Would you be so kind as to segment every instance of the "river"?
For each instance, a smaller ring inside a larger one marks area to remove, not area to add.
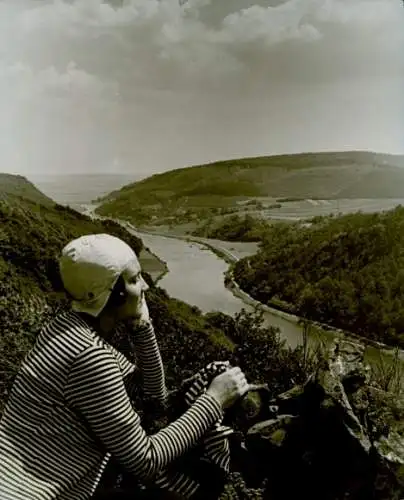
[[[233,316],[243,308],[252,312],[253,307],[244,303],[241,299],[234,296],[224,285],[224,274],[228,267],[227,263],[205,247],[196,243],[191,243],[178,239],[141,233],[137,233],[147,247],[167,264],[169,270],[159,282],[159,286],[165,289],[171,296],[196,306],[204,312],[221,311]],[[264,312],[265,324],[280,327],[281,335],[291,347],[295,347],[302,342],[302,329],[293,322],[270,313]]]
[[[227,263],[204,245],[175,238],[134,231],[143,240],[145,247],[149,248],[153,253],[166,262],[168,271],[159,282],[159,286],[165,289],[172,297],[180,299],[190,304],[195,305],[203,312],[220,311],[233,316],[243,308],[249,311],[253,311],[253,306],[247,304],[224,286],[224,274],[228,267]],[[288,319],[279,315],[275,312],[264,312],[265,325],[279,327],[280,335],[292,349],[303,343],[303,329],[296,323],[296,319]],[[383,350],[367,345],[364,359],[374,365],[379,365],[382,360],[385,367],[391,364],[393,350]],[[312,346],[317,344],[319,338],[327,344],[335,337],[331,331],[324,331],[319,334],[317,330],[315,334],[309,341]],[[402,350],[400,356],[400,364],[404,374],[404,356]]]

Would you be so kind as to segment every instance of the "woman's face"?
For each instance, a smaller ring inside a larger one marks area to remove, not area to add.
[[[149,288],[141,274],[141,267],[137,259],[131,262],[131,263],[122,274],[125,283],[125,287],[127,294],[127,298],[124,304],[118,308],[119,319],[125,319],[133,317],[138,317],[140,312],[140,308],[145,292]]]

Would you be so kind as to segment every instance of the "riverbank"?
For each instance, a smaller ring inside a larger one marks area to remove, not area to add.
[[[342,340],[347,340],[357,344],[363,344],[367,349],[367,360],[371,359],[377,361],[379,357],[377,353],[382,352],[392,357],[398,355],[399,359],[404,362],[404,351],[375,341],[369,340],[354,334],[328,325],[313,321],[310,321],[311,330],[316,332],[317,338],[326,344],[330,343],[333,339],[338,338]],[[296,315],[273,308],[262,303],[253,298],[240,288],[237,282],[229,275],[227,283],[227,288],[236,296],[241,299],[244,303],[283,319],[297,325],[301,325],[302,318]]]
[[[281,305],[273,306],[264,304],[255,299],[240,288],[230,271],[226,276],[226,287],[230,290],[238,297],[242,299],[245,303],[282,318],[293,323],[298,324],[304,319],[294,314],[287,310],[282,309]],[[394,354],[397,350],[395,347],[379,342],[362,337],[351,332],[334,327],[330,325],[314,321],[310,321],[311,326],[324,333],[324,337],[334,336],[359,343]],[[224,258],[229,264],[233,264],[239,260],[237,256],[220,246],[215,242],[210,241],[204,238],[193,237],[189,237],[190,241],[196,241],[210,249],[218,256]],[[404,360],[404,350],[399,350],[400,359]],[[288,307],[287,303],[284,308]]]
[[[339,329],[323,323],[313,321],[310,322],[312,330],[316,331],[316,336],[323,342],[328,343],[335,337],[348,340],[364,345],[367,349],[369,359],[378,360],[380,351],[390,356],[398,355],[400,360],[404,361],[404,351],[396,348],[376,341],[370,340],[350,332]],[[226,273],[226,288],[233,293],[233,295],[242,300],[245,304],[261,310],[297,326],[301,324],[303,318],[287,311],[264,304],[258,301],[242,290],[234,279],[230,271]],[[162,232],[150,231],[137,231],[132,225],[128,224],[131,229],[136,231],[139,235],[146,234],[182,240],[188,242],[196,243],[207,248],[231,265],[238,261],[239,257],[216,241],[213,241],[205,238],[190,236],[189,235],[183,236]]]
[[[139,260],[142,267],[151,277],[154,283],[157,284],[166,274],[169,270],[166,262],[161,259],[160,257],[155,254],[148,248],[143,248],[139,256]]]

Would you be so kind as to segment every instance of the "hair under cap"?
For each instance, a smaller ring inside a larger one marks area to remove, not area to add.
[[[137,256],[130,246],[120,239],[111,235],[102,233],[82,236],[70,242],[63,248],[59,262],[59,267],[63,285],[72,298],[72,307],[74,311],[87,313],[96,318],[105,306],[108,300],[113,288],[121,274],[133,260],[137,260]]]

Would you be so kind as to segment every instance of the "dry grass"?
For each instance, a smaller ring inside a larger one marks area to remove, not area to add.
[[[393,356],[389,359],[378,351],[378,360],[372,364],[371,368],[372,370],[372,378],[382,390],[386,391],[398,396],[403,395],[404,387],[404,365],[400,356],[401,350],[397,347],[394,351]]]

